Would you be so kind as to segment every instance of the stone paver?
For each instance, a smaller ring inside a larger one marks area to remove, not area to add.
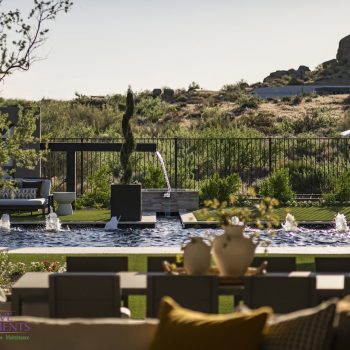
[[[8,253],[21,254],[177,254],[181,253],[181,248],[176,246],[174,247],[31,247],[12,249]],[[285,246],[283,247],[271,247],[267,250],[269,254],[294,255],[350,255],[350,246],[338,247],[292,247]],[[264,254],[264,248],[258,246],[256,253],[259,254]]]

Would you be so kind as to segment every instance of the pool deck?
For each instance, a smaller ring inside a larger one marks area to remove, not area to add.
[[[143,254],[147,255],[158,254],[162,255],[167,254],[182,254],[180,247],[174,247],[29,247],[13,249],[8,249],[9,254],[128,254]],[[272,247],[268,248],[268,254],[271,255],[344,255],[350,255],[350,244],[349,246],[337,247],[328,246],[322,247],[313,246],[303,247],[293,247],[289,246],[277,247]],[[258,247],[255,253],[264,255],[264,247]]]

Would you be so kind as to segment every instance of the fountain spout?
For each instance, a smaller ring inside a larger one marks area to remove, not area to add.
[[[287,232],[293,232],[297,230],[298,226],[297,222],[295,218],[292,214],[288,213],[287,214],[285,219],[285,223],[282,224],[282,228]]]
[[[343,214],[338,213],[335,218],[335,230],[338,232],[345,232],[349,231],[349,227],[348,227],[345,215]]]
[[[164,194],[164,198],[170,198],[171,194],[171,188],[169,179],[168,174],[166,169],[164,160],[160,152],[158,151],[155,152],[155,153],[160,163],[166,184],[167,188],[167,190]]]
[[[50,213],[46,216],[46,224],[45,229],[48,231],[53,231],[57,232],[61,230],[61,223],[56,213],[51,210],[50,209]]]
[[[0,229],[7,231],[10,231],[11,228],[10,217],[8,214],[3,214],[0,220]]]
[[[120,217],[118,218],[115,216],[113,216],[110,221],[108,221],[105,225],[104,229],[107,231],[114,231],[118,229],[118,225]]]

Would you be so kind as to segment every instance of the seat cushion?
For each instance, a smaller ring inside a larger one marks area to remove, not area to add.
[[[43,198],[36,198],[34,199],[0,199],[0,205],[1,207],[5,206],[9,207],[24,206],[33,207],[40,206],[44,205],[45,201],[45,199]]]
[[[189,310],[181,307],[172,298],[166,297],[162,299],[159,316],[160,322],[150,350],[211,350],[215,349],[226,350],[238,349],[251,350],[258,350],[262,336],[262,332],[268,315],[272,312],[270,308],[261,308],[249,314],[245,314],[237,312],[225,315],[207,314]]]
[[[316,307],[302,310],[283,315],[275,315],[268,320],[265,330],[265,334],[261,350],[312,350],[323,350],[330,349],[333,329],[333,324],[336,306],[336,300],[331,300]]]
[[[152,339],[156,330],[157,324],[157,320],[150,320],[144,321],[119,319],[115,318],[89,319],[53,319],[30,317],[11,317],[11,323],[22,323],[22,328],[29,327],[29,332],[25,332],[20,336],[28,336],[27,340],[18,341],[10,340],[0,340],[0,346],[1,350],[95,350],[148,350]]]

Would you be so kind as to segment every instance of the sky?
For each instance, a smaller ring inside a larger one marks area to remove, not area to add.
[[[227,84],[234,83],[241,79],[253,83],[260,81],[271,72],[280,69],[296,68],[300,65],[306,65],[312,68],[327,60],[335,58],[339,40],[350,33],[350,0],[342,0],[171,0],[74,0],[74,6],[68,14],[60,15],[55,22],[50,23],[49,39],[36,55],[45,59],[35,63],[27,72],[15,72],[0,85],[0,96],[6,98],[20,98],[38,100],[43,98],[66,99],[74,98],[75,92],[87,95],[100,95],[124,93],[130,84],[135,91],[165,87],[178,88],[187,87],[194,80],[204,89],[216,90]],[[33,0],[3,0],[0,10],[19,8],[25,14]]]

